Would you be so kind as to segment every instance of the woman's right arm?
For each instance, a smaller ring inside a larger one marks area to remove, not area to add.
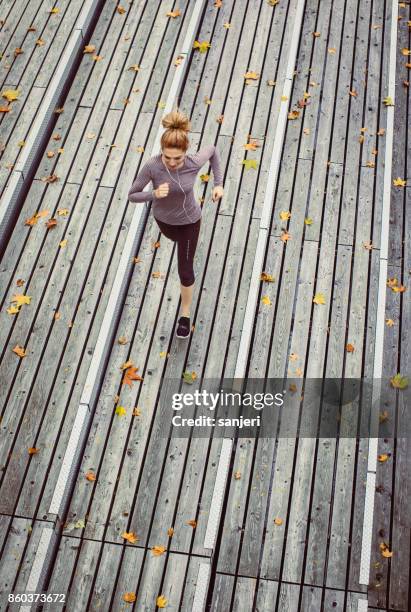
[[[132,202],[143,202],[153,200],[154,195],[152,190],[143,191],[145,186],[152,180],[150,170],[150,160],[148,160],[142,168],[138,174],[132,185],[128,194],[128,200]]]

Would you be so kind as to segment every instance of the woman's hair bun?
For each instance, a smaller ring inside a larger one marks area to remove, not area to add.
[[[166,115],[162,118],[162,124],[164,128],[170,129],[181,130],[185,132],[190,131],[191,126],[189,118],[180,110],[177,109],[172,111]]]

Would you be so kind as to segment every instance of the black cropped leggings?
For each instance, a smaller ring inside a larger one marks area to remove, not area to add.
[[[194,282],[195,278],[193,266],[194,255],[196,250],[200,228],[201,221],[201,217],[196,222],[182,225],[171,225],[155,219],[162,233],[168,238],[177,243],[178,269],[181,284],[184,286],[191,286]]]

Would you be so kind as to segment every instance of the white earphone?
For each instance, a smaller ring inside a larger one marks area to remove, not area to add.
[[[189,216],[185,208],[185,204],[186,196],[185,192],[181,185],[178,172],[178,168],[177,171],[178,183],[173,178],[171,175],[167,166],[164,162],[162,159],[162,161],[166,168],[171,180],[172,180],[177,184],[179,185],[184,195],[183,207],[184,211],[189,218]]]

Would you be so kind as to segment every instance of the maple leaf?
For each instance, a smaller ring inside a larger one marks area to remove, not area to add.
[[[32,447],[28,448],[28,451],[29,455],[37,454],[39,451],[39,449],[35,447]]]
[[[389,318],[390,319],[386,319],[386,324],[388,327],[392,327],[394,325],[394,321],[393,320]]]
[[[242,146],[247,150],[251,150],[255,151],[257,147],[261,146],[256,142],[254,141],[255,142],[251,142],[244,145]]]
[[[266,295],[262,297],[261,300],[264,305],[270,305],[272,304],[270,299],[269,296]]]
[[[387,97],[383,99],[383,104],[384,102],[385,106],[394,106],[394,104],[392,98],[392,97],[387,96]]]
[[[291,353],[289,357],[290,360],[292,361],[296,361],[298,359],[298,355],[294,353]]]
[[[31,300],[31,296],[28,296],[24,294],[15,294],[10,301],[11,302],[16,302],[19,306],[23,304],[30,304]]]
[[[206,41],[200,42],[196,40],[193,45],[194,50],[195,49],[198,49],[200,53],[204,53],[208,50],[207,49],[211,47],[210,43]]]
[[[389,457],[388,454],[379,454],[377,458],[379,462],[385,462],[387,461]]]
[[[287,232],[283,230],[281,235],[280,240],[284,242],[288,241],[290,237],[290,234]]]
[[[12,306],[8,308],[7,307],[6,311],[8,314],[12,314],[12,315],[17,313],[20,312],[20,308],[15,306]]]
[[[298,118],[300,114],[299,111],[295,110],[288,112],[288,119],[293,120],[297,119]]]
[[[154,556],[159,556],[163,554],[166,550],[166,548],[162,546],[155,546],[151,549]]]
[[[128,603],[131,603],[136,601],[136,596],[134,592],[126,592],[123,596],[123,600]]]
[[[13,350],[13,354],[14,353],[20,357],[24,357],[26,356],[26,352],[23,347],[16,344],[16,345]]]
[[[119,415],[120,416],[124,416],[126,413],[126,409],[122,406],[117,406],[115,413]]]
[[[95,49],[96,49],[95,45],[86,45],[83,50],[83,53],[94,53]]]
[[[262,272],[260,278],[260,280],[267,282],[274,282],[274,280],[273,276],[265,272]]]
[[[19,90],[7,89],[9,90],[5,90],[1,95],[5,98],[10,102],[15,101],[20,96],[20,92]]]
[[[243,75],[245,79],[255,80],[259,79],[260,74],[252,71],[249,72],[247,72]]]
[[[174,18],[181,15],[181,11],[178,9],[174,11],[170,11],[166,13],[166,16],[170,16],[170,17]]]
[[[183,377],[184,381],[190,384],[194,383],[193,382],[197,377],[196,373],[194,372],[190,372],[186,371],[184,372],[183,373]]]
[[[167,599],[164,595],[161,595],[157,597],[156,602],[157,607],[161,608],[165,608],[167,604],[168,600]]]
[[[127,540],[128,542],[133,543],[134,543],[139,540],[138,536],[133,532],[123,532],[121,535],[121,537]]]
[[[87,471],[85,475],[86,479],[90,481],[95,481],[96,479],[96,475],[91,471]]]
[[[389,558],[392,557],[393,553],[389,551],[389,548],[385,542],[381,542],[379,546],[380,551],[383,557]]]
[[[244,159],[242,162],[247,170],[251,168],[257,169],[258,163],[258,161],[254,159]]]
[[[36,40],[35,43],[37,46],[41,46],[45,45],[45,41],[42,39],[40,38]]]
[[[310,217],[306,218],[305,217],[304,223],[307,225],[311,225],[313,222],[312,218],[308,218]]]
[[[403,376],[399,373],[398,372],[395,376],[391,377],[390,381],[391,385],[393,388],[404,389],[408,387],[408,378],[404,376]]]
[[[126,371],[123,379],[123,383],[122,384],[128,385],[132,388],[132,381],[135,380],[141,381],[144,379],[139,375],[137,373],[138,368],[136,368],[132,366],[130,366]]]
[[[123,14],[126,13],[126,9],[120,5],[116,7],[116,9],[119,14]]]
[[[314,303],[319,304],[325,304],[325,297],[323,293],[318,293],[314,295],[313,301]]]
[[[346,346],[346,351],[351,353],[354,352],[355,348],[352,344],[348,343]]]
[[[407,183],[405,179],[401,179],[399,176],[398,178],[393,180],[394,187],[395,186],[399,186],[403,187],[406,186]]]
[[[135,416],[141,416],[141,409],[139,407],[135,407],[133,410],[133,411],[132,415]]]
[[[286,220],[290,218],[291,217],[291,213],[288,211],[281,211],[279,215],[281,220]]]

